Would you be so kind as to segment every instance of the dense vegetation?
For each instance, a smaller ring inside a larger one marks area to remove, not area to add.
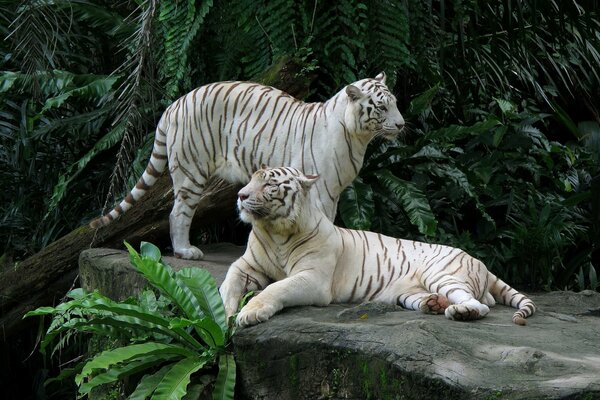
[[[4,39],[0,45],[0,247],[3,265],[27,257],[58,237],[89,220],[126,191],[145,167],[156,121],[168,103],[193,88],[212,81],[231,79],[259,79],[270,66],[291,60],[299,66],[294,79],[311,84],[306,99],[322,101],[349,82],[386,70],[389,83],[409,124],[408,132],[396,143],[373,143],[360,178],[344,193],[338,223],[399,236],[459,246],[484,260],[493,271],[517,285],[535,288],[597,288],[598,250],[600,243],[600,103],[600,33],[599,2],[518,1],[480,2],[471,0],[415,2],[378,0],[325,2],[316,0],[204,1],[100,1],[0,1],[0,29]]]
[[[129,390],[129,399],[151,399],[162,400],[207,398],[205,392],[211,389],[213,400],[233,399],[236,374],[235,358],[227,349],[232,332],[215,280],[208,271],[197,268],[184,268],[176,272],[162,261],[159,249],[150,243],[142,242],[139,255],[131,246],[127,245],[132,263],[139,273],[144,276],[159,296],[152,289],[144,290],[138,297],[116,302],[97,292],[87,293],[81,289],[74,289],[67,294],[68,300],[55,307],[42,307],[27,313],[26,317],[52,315],[52,321],[39,347],[43,354],[54,341],[53,355],[71,345],[75,336],[89,334],[105,350],[82,361],[73,360],[72,367],[63,369],[59,377],[50,379],[47,386],[67,378],[74,378],[80,396],[91,395],[95,398],[115,398],[110,395],[100,396],[97,390],[112,386],[114,394],[124,391],[124,383],[131,377],[135,383],[135,388]],[[46,389],[56,397],[68,398],[73,396],[59,386],[57,392]]]

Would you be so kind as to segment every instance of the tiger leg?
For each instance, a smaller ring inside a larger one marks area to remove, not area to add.
[[[325,276],[325,274],[315,274],[313,268],[307,271],[303,271],[279,281],[273,283],[269,285],[260,293],[249,301],[238,314],[236,321],[238,325],[243,326],[254,325],[266,321],[276,313],[285,307],[308,305],[325,306],[331,302],[331,276]]]
[[[224,281],[219,289],[228,319],[232,315],[237,311],[242,296],[251,291],[262,289],[268,285],[270,281],[266,275],[254,268],[242,257],[232,264],[229,268]]]
[[[174,253],[176,257],[187,259],[201,259],[204,253],[196,247],[190,244],[189,237],[191,223],[197,206],[200,200],[202,190],[205,185],[185,179],[183,185],[174,185],[177,179],[173,175],[175,198],[174,205],[169,218],[171,239]]]
[[[480,302],[475,298],[467,285],[463,282],[451,277],[448,277],[439,283],[439,292],[448,298],[450,305],[446,308],[445,313],[446,317],[452,320],[466,321],[479,319],[488,314],[489,310],[488,306]]]
[[[449,305],[447,298],[441,294],[424,291],[422,287],[414,287],[404,291],[397,298],[397,304],[404,308],[419,311],[430,314],[442,314]]]

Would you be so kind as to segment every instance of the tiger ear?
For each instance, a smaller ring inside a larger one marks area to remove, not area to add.
[[[386,83],[386,76],[385,72],[381,71],[374,79],[378,81],[379,81],[384,84]]]
[[[262,163],[260,169],[264,170],[269,169],[269,166],[265,165],[267,164]]]
[[[320,177],[319,175],[305,175],[301,177],[300,176],[299,180],[301,184],[305,189],[309,189]]]
[[[357,101],[364,97],[363,93],[360,89],[353,85],[348,85],[346,88],[346,93],[352,102],[353,101]]]

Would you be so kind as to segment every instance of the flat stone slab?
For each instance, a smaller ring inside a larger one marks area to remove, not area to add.
[[[80,282],[82,287],[87,290],[97,289],[103,294],[115,300],[123,300],[129,297],[137,295],[141,290],[147,286],[147,281],[131,265],[127,251],[103,248],[92,248],[84,251],[80,254],[79,265]],[[229,265],[243,254],[246,246],[238,246],[228,243],[218,243],[201,247],[205,255],[203,260],[198,261],[184,260],[171,256],[163,255],[163,261],[177,271],[185,267],[199,267],[208,270],[216,280],[219,286],[223,281]]]
[[[372,303],[357,305],[333,305],[326,307],[297,307],[284,310],[267,322],[253,327],[237,330],[233,338],[238,370],[236,398],[245,399],[565,399],[600,399],[600,292],[585,291],[580,293],[556,292],[531,295],[539,310],[524,327],[513,324],[510,319],[515,309],[498,305],[482,320],[467,322],[451,321],[440,315],[426,315],[394,306]],[[82,287],[95,288],[110,296],[116,294],[124,298],[145,285],[132,278],[124,278],[127,270],[128,258],[125,252],[103,249],[91,249],[82,253],[80,264]],[[166,257],[165,261],[177,269],[185,265],[208,267],[220,284],[229,264],[243,253],[243,248],[229,245],[211,250],[203,248],[207,255],[206,261],[192,262]],[[101,268],[95,264],[110,262]]]

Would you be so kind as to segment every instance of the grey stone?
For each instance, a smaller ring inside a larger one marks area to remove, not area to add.
[[[578,293],[565,291],[530,295],[539,308],[523,328],[510,322],[514,309],[497,304],[484,319],[473,322],[450,321],[441,315],[427,315],[393,306],[374,303],[359,305],[331,305],[327,307],[297,307],[284,310],[265,323],[236,331],[233,340],[238,369],[236,397],[242,399],[563,399],[600,399],[600,318],[597,312],[600,308],[600,293],[589,291]],[[81,254],[82,285],[88,289],[97,288],[105,294],[126,297],[144,285],[130,275],[126,253],[93,248]],[[165,258],[176,269],[184,265],[209,266],[217,281],[221,282],[228,266],[241,252],[241,248],[226,246],[207,253],[207,261],[194,262]]]
[[[98,290],[104,295],[116,300],[123,300],[129,297],[137,295],[147,285],[147,281],[137,272],[130,262],[127,252],[118,250],[102,248],[93,248],[82,251],[79,258],[79,271],[81,287],[87,290]],[[200,267],[208,270],[219,284],[223,281],[228,267],[232,262],[243,254],[246,246],[237,246],[227,243],[220,243],[201,247],[205,254],[204,259],[199,261],[191,261],[163,255],[163,261],[177,271],[187,266]]]

